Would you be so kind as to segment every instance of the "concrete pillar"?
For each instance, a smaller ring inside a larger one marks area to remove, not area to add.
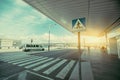
[[[110,38],[109,41],[109,45],[108,54],[118,55],[117,44],[117,39],[115,38]]]

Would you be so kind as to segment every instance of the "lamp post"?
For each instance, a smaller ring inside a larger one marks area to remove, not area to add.
[[[49,34],[48,45],[48,51],[50,51],[50,44],[51,46],[50,41],[50,27],[54,25],[50,25],[49,26]],[[57,24],[53,24],[55,25]]]

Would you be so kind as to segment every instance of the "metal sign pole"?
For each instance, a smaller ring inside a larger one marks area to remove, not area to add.
[[[79,79],[81,80],[82,79],[81,72],[81,45],[80,41],[81,43],[80,39],[81,35],[80,37],[80,32],[78,32],[78,47],[79,59],[78,57],[79,61]]]
[[[108,39],[107,33],[105,33],[106,45],[106,51],[107,53],[108,42],[107,37]]]
[[[81,73],[81,52],[82,54],[81,47],[81,39],[80,41],[81,37],[80,32],[85,30],[86,29],[85,24],[86,20],[84,16],[83,18],[80,18],[72,20],[72,25],[73,31],[78,32],[78,51],[79,57],[78,55],[79,68],[79,79],[81,80],[82,79],[81,76],[82,78]]]
[[[80,38],[80,32],[78,32],[78,48],[79,52],[81,49]]]

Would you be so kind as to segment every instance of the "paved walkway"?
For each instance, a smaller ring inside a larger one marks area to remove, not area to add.
[[[15,49],[0,49],[0,53],[3,52],[16,52],[14,51],[19,52],[23,50],[17,48]]]
[[[87,49],[83,54],[83,55],[87,55],[82,58],[82,59],[91,63],[92,70],[94,78],[94,80],[120,80],[120,59],[116,58],[118,57],[113,55],[108,55],[105,53],[100,52],[100,51],[101,50],[93,49],[88,53]]]

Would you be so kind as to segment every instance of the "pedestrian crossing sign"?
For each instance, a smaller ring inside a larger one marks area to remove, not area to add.
[[[78,32],[82,31],[86,29],[86,21],[85,16],[84,18],[80,18],[72,20],[72,27],[73,31]]]

